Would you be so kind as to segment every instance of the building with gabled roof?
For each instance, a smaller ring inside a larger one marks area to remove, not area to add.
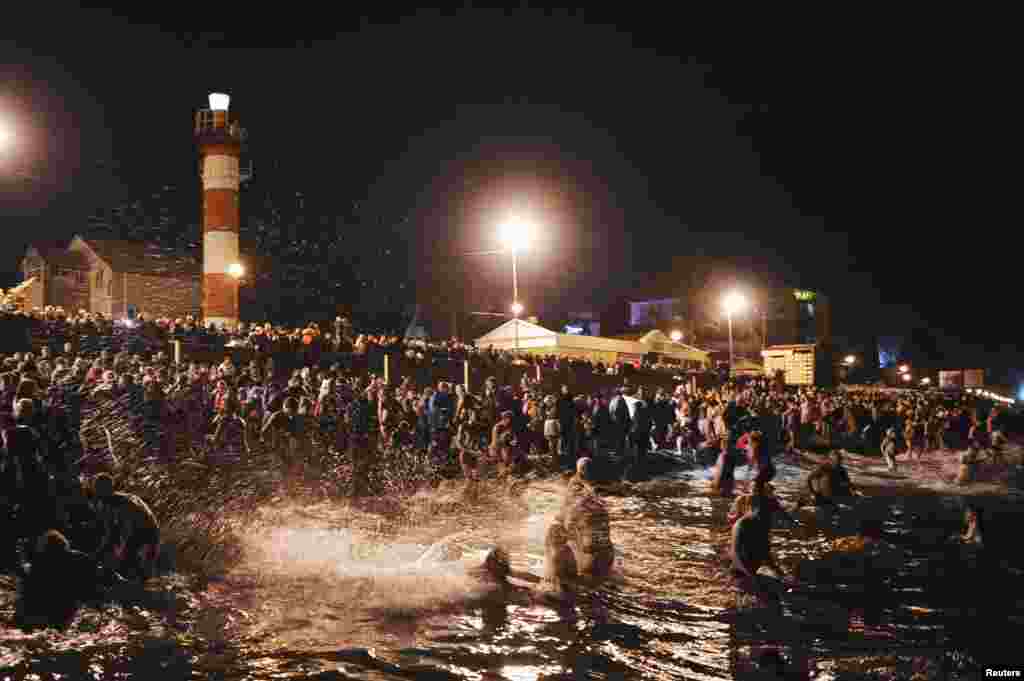
[[[34,280],[23,294],[26,307],[60,306],[70,313],[80,309],[114,318],[133,318],[142,312],[148,317],[199,315],[201,300],[201,264],[197,256],[144,242],[98,239],[75,236],[68,245],[42,244],[30,246],[23,259],[21,268],[25,281]]]

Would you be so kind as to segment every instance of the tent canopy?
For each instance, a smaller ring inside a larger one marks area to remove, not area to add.
[[[529,322],[515,319],[506,322],[476,340],[477,348],[493,347],[507,350],[517,346],[522,351],[548,352],[570,356],[580,356],[603,361],[613,361],[626,357],[631,360],[653,352],[679,360],[692,361],[707,364],[709,360],[709,353],[692,347],[672,342],[660,332],[652,332],[645,335],[643,340],[631,340],[559,333]]]
[[[540,339],[551,340],[551,345],[555,345],[559,334],[532,323],[517,319],[512,319],[502,324],[490,332],[480,337],[475,341],[478,347],[485,348],[489,345],[500,345],[516,339],[518,326],[518,337],[519,341]]]

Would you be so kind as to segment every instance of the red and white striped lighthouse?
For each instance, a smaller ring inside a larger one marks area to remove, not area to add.
[[[203,187],[203,208],[202,213],[203,247],[202,312],[205,324],[225,325],[232,329],[239,323],[239,279],[243,271],[239,259],[239,239],[240,219],[239,202],[241,150],[244,134],[236,119],[230,118],[228,111],[230,99],[226,94],[214,93],[209,95],[209,108],[196,112],[195,135],[200,149],[200,171]]]

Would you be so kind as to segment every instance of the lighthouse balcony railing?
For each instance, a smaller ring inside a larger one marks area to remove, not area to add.
[[[244,141],[246,137],[246,132],[235,120],[231,120],[225,112],[223,117],[218,118],[213,110],[199,110],[196,115],[194,132],[197,137],[214,137],[223,136],[239,141]]]

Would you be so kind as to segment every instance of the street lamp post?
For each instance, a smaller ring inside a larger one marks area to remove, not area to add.
[[[533,233],[533,225],[517,217],[513,217],[500,224],[499,229],[504,248],[497,250],[478,251],[462,254],[469,256],[496,255],[503,255],[510,252],[512,256],[513,294],[513,301],[511,310],[516,321],[515,328],[515,350],[518,354],[519,346],[519,333],[518,320],[525,307],[520,303],[518,293],[518,253],[528,245]]]
[[[518,355],[519,347],[519,327],[518,323],[519,317],[523,310],[523,305],[519,302],[518,289],[518,252],[528,244],[532,231],[532,226],[520,218],[514,217],[501,224],[501,237],[506,247],[512,253],[513,299],[512,310],[515,322],[515,351]]]
[[[735,362],[734,351],[733,328],[733,315],[741,309],[745,303],[744,298],[738,292],[734,292],[727,295],[723,301],[723,305],[727,314],[728,321],[729,341],[730,367],[730,378],[734,369]]]
[[[735,367],[734,355],[734,346],[732,322],[732,313],[728,312],[728,317],[729,351],[730,363],[730,378]]]
[[[519,349],[519,324],[518,326],[519,315],[522,309],[518,301],[518,283],[517,270],[518,248],[513,247],[512,252],[513,276],[513,303],[512,310],[514,315],[515,333],[515,340],[514,347],[516,355],[518,355]]]

